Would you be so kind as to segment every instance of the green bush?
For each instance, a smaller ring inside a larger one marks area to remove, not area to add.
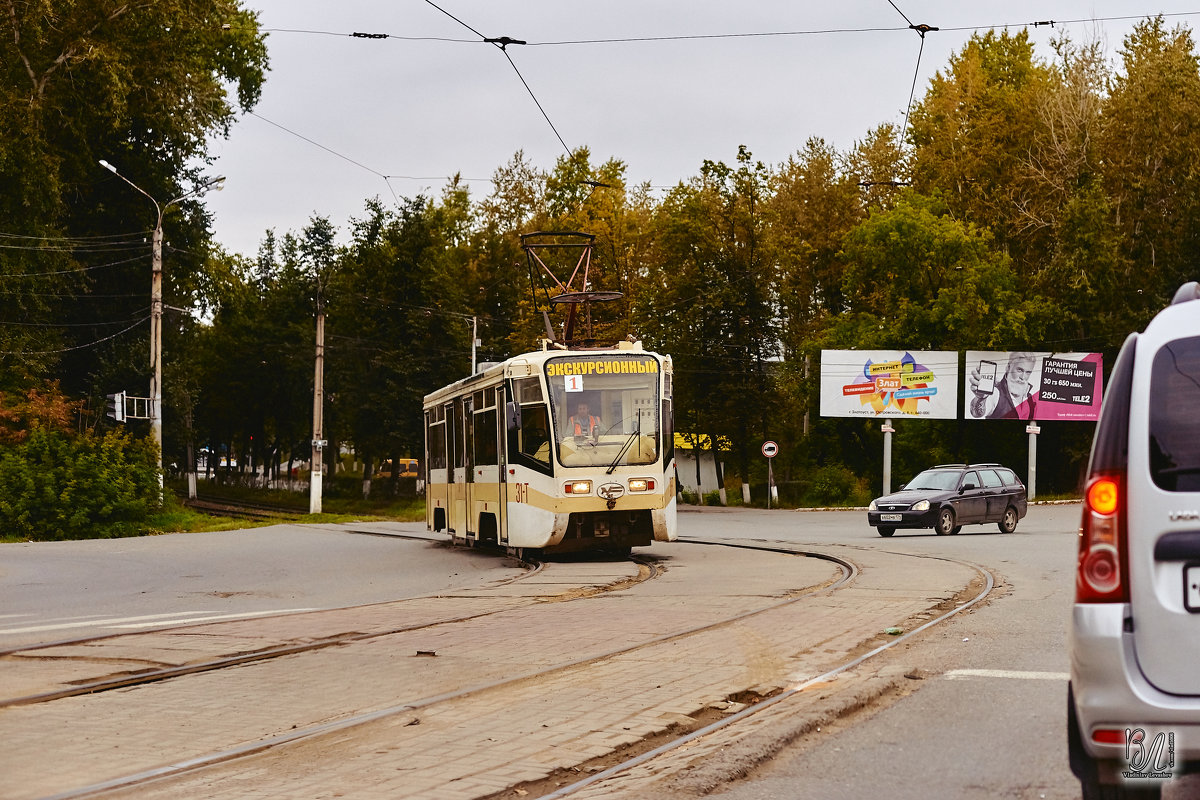
[[[110,432],[101,437],[90,434],[73,437],[35,427],[25,442],[0,452],[0,525],[6,535],[36,540],[54,540],[115,537],[140,532],[139,524],[161,505],[155,449],[148,440],[135,440],[124,434]]]
[[[818,506],[844,506],[865,505],[869,500],[869,490],[864,481],[858,478],[851,470],[841,465],[830,465],[816,469],[809,475],[804,495],[805,505]]]

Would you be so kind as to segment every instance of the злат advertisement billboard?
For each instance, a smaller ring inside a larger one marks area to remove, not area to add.
[[[910,352],[904,351],[823,350],[821,357],[821,397],[820,414],[824,417],[854,417],[955,419],[958,415],[958,353],[947,351]]]

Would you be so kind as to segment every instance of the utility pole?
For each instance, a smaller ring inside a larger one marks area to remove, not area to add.
[[[324,300],[318,283],[317,298],[315,365],[313,409],[313,432],[310,480],[310,514],[322,513],[323,454],[325,443],[323,436],[323,383],[324,317]]]
[[[150,382],[149,411],[152,437],[156,446],[160,496],[163,486],[162,385],[162,360],[161,345],[163,300],[162,296],[163,244],[163,217],[169,207],[193,196],[202,195],[208,191],[222,189],[225,180],[223,176],[210,179],[191,191],[160,205],[157,200],[122,174],[112,165],[103,159],[98,163],[145,196],[155,205],[157,218],[152,240],[151,332],[150,337],[150,364],[152,371]],[[194,465],[189,465],[189,472],[194,472]]]
[[[155,202],[158,218],[152,241],[152,272],[150,358],[152,370],[150,385],[150,409],[152,437],[157,446],[158,462],[158,476],[160,493],[163,487],[163,451],[161,386],[162,378],[161,340],[163,307],[162,292],[162,249],[163,241],[162,218],[163,214]]]

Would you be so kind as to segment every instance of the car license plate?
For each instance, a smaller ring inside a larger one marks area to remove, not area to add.
[[[903,517],[901,514],[880,514],[880,522],[898,522],[902,521]]]
[[[1200,613],[1200,565],[1190,565],[1184,568],[1184,594],[1185,608],[1192,613]]]

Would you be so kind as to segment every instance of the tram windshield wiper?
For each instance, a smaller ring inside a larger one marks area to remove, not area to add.
[[[633,442],[641,435],[641,415],[638,413],[638,423],[634,432],[630,434],[618,453],[614,460],[607,469],[606,474],[611,475],[623,458]]]

